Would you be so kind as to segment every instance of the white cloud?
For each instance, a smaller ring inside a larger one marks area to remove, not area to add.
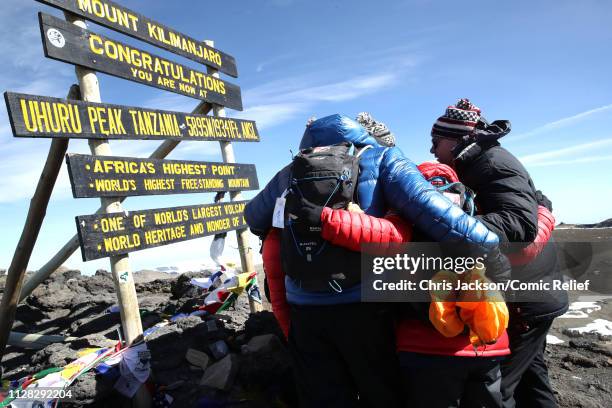
[[[263,71],[265,67],[272,65],[278,64],[277,63],[298,56],[294,53],[285,53],[287,54],[282,54],[268,59],[257,64],[256,71],[257,72],[259,73]]]
[[[235,117],[256,120],[259,129],[269,128],[278,125],[301,115],[308,115],[310,110],[319,102],[339,102],[353,99],[385,89],[399,80],[399,73],[385,72],[368,76],[356,76],[340,81],[317,82],[313,77],[307,77],[291,78],[273,81],[245,91],[243,99],[249,103],[244,111],[234,115]]]
[[[257,126],[259,130],[272,127],[275,125],[288,121],[298,116],[303,112],[307,110],[310,105],[306,103],[294,102],[296,103],[275,103],[252,106],[243,111],[235,115],[238,118],[256,120]]]
[[[517,141],[538,134],[547,132],[553,130],[572,125],[596,114],[612,110],[612,104],[609,104],[564,118],[551,122],[524,133],[508,138],[512,141]]]
[[[525,164],[533,166],[552,165],[547,163],[557,164],[559,162],[584,162],[593,161],[594,158],[599,158],[596,160],[601,160],[601,158],[607,156],[576,157],[576,155],[595,150],[600,153],[602,149],[612,146],[612,139],[605,139],[601,140],[575,145],[559,149],[529,155],[521,157],[520,160]]]

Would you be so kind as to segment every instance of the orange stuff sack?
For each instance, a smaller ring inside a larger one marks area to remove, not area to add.
[[[480,289],[462,291],[461,296],[462,301],[456,303],[460,308],[460,315],[461,319],[470,329],[470,339],[472,344],[476,346],[495,343],[507,327],[509,318],[509,312],[501,294],[497,291]],[[490,282],[484,275],[484,268],[475,268],[463,277],[463,282],[473,284],[477,282],[486,283]]]
[[[432,301],[430,304],[429,313],[429,319],[438,332],[448,338],[456,336],[463,332],[465,325],[457,313],[455,302]]]
[[[445,299],[454,299],[455,293],[454,289],[458,280],[457,276],[454,272],[444,271],[439,271],[432,279],[433,282],[440,283],[446,282],[451,284],[453,289],[447,290],[442,290],[430,291],[432,299],[429,309],[429,319],[438,332],[447,337],[454,337],[463,332],[465,325],[458,315],[455,301],[450,301]]]
[[[470,329],[470,341],[474,346],[478,346],[486,344],[492,344],[496,342],[498,338],[502,336],[508,324],[509,315],[505,302],[486,302],[472,302],[475,308],[471,309],[460,309],[460,316],[462,320]]]

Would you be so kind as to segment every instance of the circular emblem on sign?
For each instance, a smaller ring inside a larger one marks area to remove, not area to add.
[[[58,48],[63,48],[65,45],[65,39],[62,33],[61,32],[54,28],[50,28],[47,32],[47,36],[49,40],[52,45]]]

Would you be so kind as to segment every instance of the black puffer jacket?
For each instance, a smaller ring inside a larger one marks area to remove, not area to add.
[[[489,127],[487,123],[481,132],[479,141],[472,139],[458,146],[456,153],[455,167],[460,180],[475,192],[479,215],[477,216],[489,229],[497,234],[508,252],[516,251],[534,241],[537,234],[537,214],[538,206],[535,187],[527,171],[518,159],[500,145],[498,139],[509,132],[510,124],[506,121],[496,121]],[[539,295],[535,300],[509,303],[510,314],[521,318],[514,320],[529,321],[555,317],[566,312],[568,303],[566,293],[558,291]],[[550,283],[554,280],[562,280],[555,243],[551,240],[534,260],[525,266],[513,267],[512,278],[525,282],[537,282],[541,281]]]
[[[475,192],[478,211],[478,218],[491,230],[499,236],[501,242],[524,243],[524,247],[534,240],[537,234],[537,204],[534,185],[528,173],[521,163],[509,152],[495,141],[484,144],[475,143],[462,150],[455,162],[455,167],[461,181]]]

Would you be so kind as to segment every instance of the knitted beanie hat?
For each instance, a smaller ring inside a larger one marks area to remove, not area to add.
[[[469,99],[464,98],[459,100],[455,105],[448,106],[444,115],[438,118],[432,127],[431,136],[458,139],[471,133],[474,129],[481,116],[480,109],[470,102]]]
[[[370,135],[375,138],[378,143],[383,146],[390,147],[395,146],[395,137],[384,123],[377,121],[367,112],[361,112],[356,116],[356,121],[363,126]]]

